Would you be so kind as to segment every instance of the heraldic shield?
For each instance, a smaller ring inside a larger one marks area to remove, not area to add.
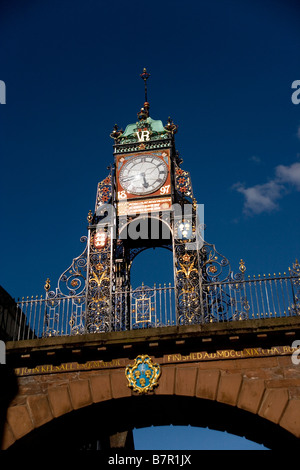
[[[135,391],[141,394],[153,390],[154,387],[158,385],[158,380],[161,373],[161,369],[159,364],[153,364],[151,358],[147,355],[140,355],[134,360],[134,364],[126,367],[125,374],[129,382],[129,386]]]

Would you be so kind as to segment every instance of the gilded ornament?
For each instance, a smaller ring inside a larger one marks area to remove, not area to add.
[[[212,265],[212,266],[209,267],[208,270],[210,273],[214,274],[218,271],[217,267]]]
[[[92,212],[90,209],[87,217],[88,222],[91,223],[93,218]]]
[[[244,274],[246,270],[245,262],[241,259],[240,261],[239,270]]]
[[[188,266],[184,266],[183,263],[179,263],[181,270],[180,268],[177,272],[178,275],[181,271],[186,277],[187,278],[189,278],[192,272],[197,272],[197,270],[194,266],[195,261],[194,261]]]

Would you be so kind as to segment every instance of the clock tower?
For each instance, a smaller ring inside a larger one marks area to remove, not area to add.
[[[181,167],[182,161],[175,147],[175,135],[178,128],[169,117],[165,125],[159,120],[152,119],[149,114],[150,106],[147,96],[147,82],[150,75],[145,68],[141,74],[145,87],[145,104],[138,113],[136,122],[127,126],[123,132],[116,124],[110,136],[114,141],[114,162],[111,166],[109,175],[98,184],[95,211],[89,213],[87,301],[87,312],[86,325],[89,332],[96,331],[120,330],[130,328],[154,326],[151,311],[144,313],[139,321],[134,322],[132,315],[131,300],[130,271],[133,260],[140,252],[152,247],[164,247],[173,253],[175,303],[177,324],[194,323],[202,314],[201,280],[200,268],[203,255],[200,256],[201,241],[196,201],[193,196],[190,174]],[[144,302],[147,297],[142,291],[141,298]]]

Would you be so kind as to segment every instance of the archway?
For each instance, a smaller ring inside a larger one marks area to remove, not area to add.
[[[110,400],[85,407],[68,413],[36,429],[17,441],[9,449],[13,451],[22,450],[30,451],[35,449],[44,450],[50,447],[62,452],[82,449],[107,450],[109,436],[124,431],[151,426],[171,425],[188,425],[218,430],[245,437],[250,440],[262,444],[269,449],[275,449],[279,446],[290,449],[299,447],[299,441],[293,435],[274,423],[257,415],[233,406],[201,398],[169,395],[163,396],[151,395],[153,396],[135,396]]]
[[[174,285],[173,258],[173,253],[168,249],[160,247],[152,247],[154,248],[149,248],[139,253],[133,260],[131,268],[131,284],[133,288],[140,286],[142,282],[146,285],[153,287],[155,283],[157,287],[160,285]]]

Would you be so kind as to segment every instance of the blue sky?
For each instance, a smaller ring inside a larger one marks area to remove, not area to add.
[[[1,52],[0,79],[6,83],[6,104],[0,107],[1,197],[1,214],[2,230],[0,284],[15,298],[43,293],[45,278],[50,277],[53,288],[60,274],[83,249],[79,239],[86,231],[88,210],[94,208],[97,183],[107,176],[107,167],[112,161],[112,141],[109,136],[115,123],[124,128],[136,120],[136,115],[143,103],[143,84],[139,76],[144,66],[150,71],[149,88],[150,116],[166,123],[170,115],[179,127],[176,144],[184,163],[183,168],[191,172],[194,192],[197,202],[205,205],[205,238],[230,260],[233,269],[237,271],[240,258],[245,260],[248,274],[285,272],[300,254],[300,224],[299,217],[300,195],[300,106],[292,103],[292,83],[300,78],[300,9],[295,0],[261,0],[195,1],[109,2],[90,0],[52,0],[36,1],[2,0],[0,8],[0,34]],[[171,261],[165,253],[166,270],[161,270],[161,257],[147,258],[146,254],[137,257],[133,270],[135,282],[169,282]]]

